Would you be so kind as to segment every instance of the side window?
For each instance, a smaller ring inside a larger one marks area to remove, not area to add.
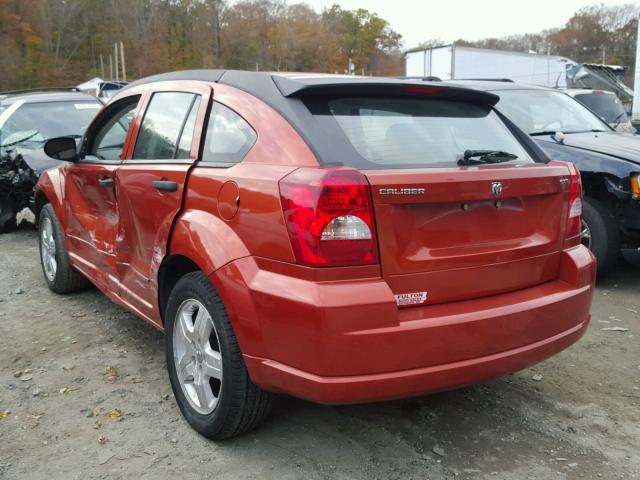
[[[131,122],[140,97],[136,96],[129,99],[123,100],[122,103],[115,106],[114,111],[109,113],[105,121],[99,129],[92,142],[92,147],[89,153],[103,160],[120,160],[128,129]]]
[[[133,155],[133,160],[164,160],[178,158],[188,158],[195,122],[196,106],[194,115],[190,114],[197,102],[199,106],[200,97],[190,93],[176,92],[162,92],[153,94],[141,125]]]
[[[202,161],[229,164],[234,164],[240,162],[254,145],[257,139],[257,134],[245,120],[232,110],[214,101],[208,122]]]

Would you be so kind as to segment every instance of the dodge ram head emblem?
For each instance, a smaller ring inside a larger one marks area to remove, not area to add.
[[[503,188],[502,183],[500,182],[492,182],[491,189],[492,192],[494,196],[500,196],[502,192]]]

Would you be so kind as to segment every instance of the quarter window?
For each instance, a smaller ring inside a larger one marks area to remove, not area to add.
[[[225,164],[234,164],[240,162],[256,142],[257,134],[245,120],[232,110],[215,101],[211,110],[207,128],[205,144],[202,158],[202,162],[209,162]]]
[[[178,158],[188,158],[195,124],[195,115],[189,114],[199,105],[200,97],[190,93],[176,92],[161,92],[153,95],[142,122],[133,155],[133,160],[164,160]]]

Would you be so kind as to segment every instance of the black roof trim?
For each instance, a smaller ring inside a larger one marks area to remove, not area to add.
[[[198,70],[188,70],[171,72],[148,76],[130,83],[123,88],[122,91],[126,90],[130,88],[155,82],[184,80],[195,81],[218,82],[227,70],[203,69]]]

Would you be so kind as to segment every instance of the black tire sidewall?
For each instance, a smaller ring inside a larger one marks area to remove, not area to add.
[[[590,231],[592,244],[590,249],[598,261],[598,272],[602,273],[608,270],[614,262],[617,256],[619,249],[619,236],[618,229],[613,218],[607,209],[597,200],[585,198],[583,202],[583,220],[587,225]]]
[[[201,272],[186,275],[178,281],[169,298],[165,316],[165,348],[167,367],[172,389],[181,412],[194,429],[206,437],[215,437],[220,432],[226,429],[226,425],[232,406],[234,382],[233,376],[236,371],[232,366],[233,362],[242,361],[233,345],[233,339],[229,338],[228,332],[229,324],[223,307],[216,302],[211,290],[206,288],[202,281],[209,282]],[[195,299],[204,305],[212,318],[218,338],[222,361],[223,379],[218,404],[212,413],[204,415],[194,410],[189,403],[181,387],[176,371],[173,350],[173,335],[175,324],[176,314],[181,304],[188,299]],[[202,275],[198,280],[195,275]]]
[[[16,210],[12,203],[8,200],[0,200],[0,233],[8,232],[12,230],[16,227]]]

